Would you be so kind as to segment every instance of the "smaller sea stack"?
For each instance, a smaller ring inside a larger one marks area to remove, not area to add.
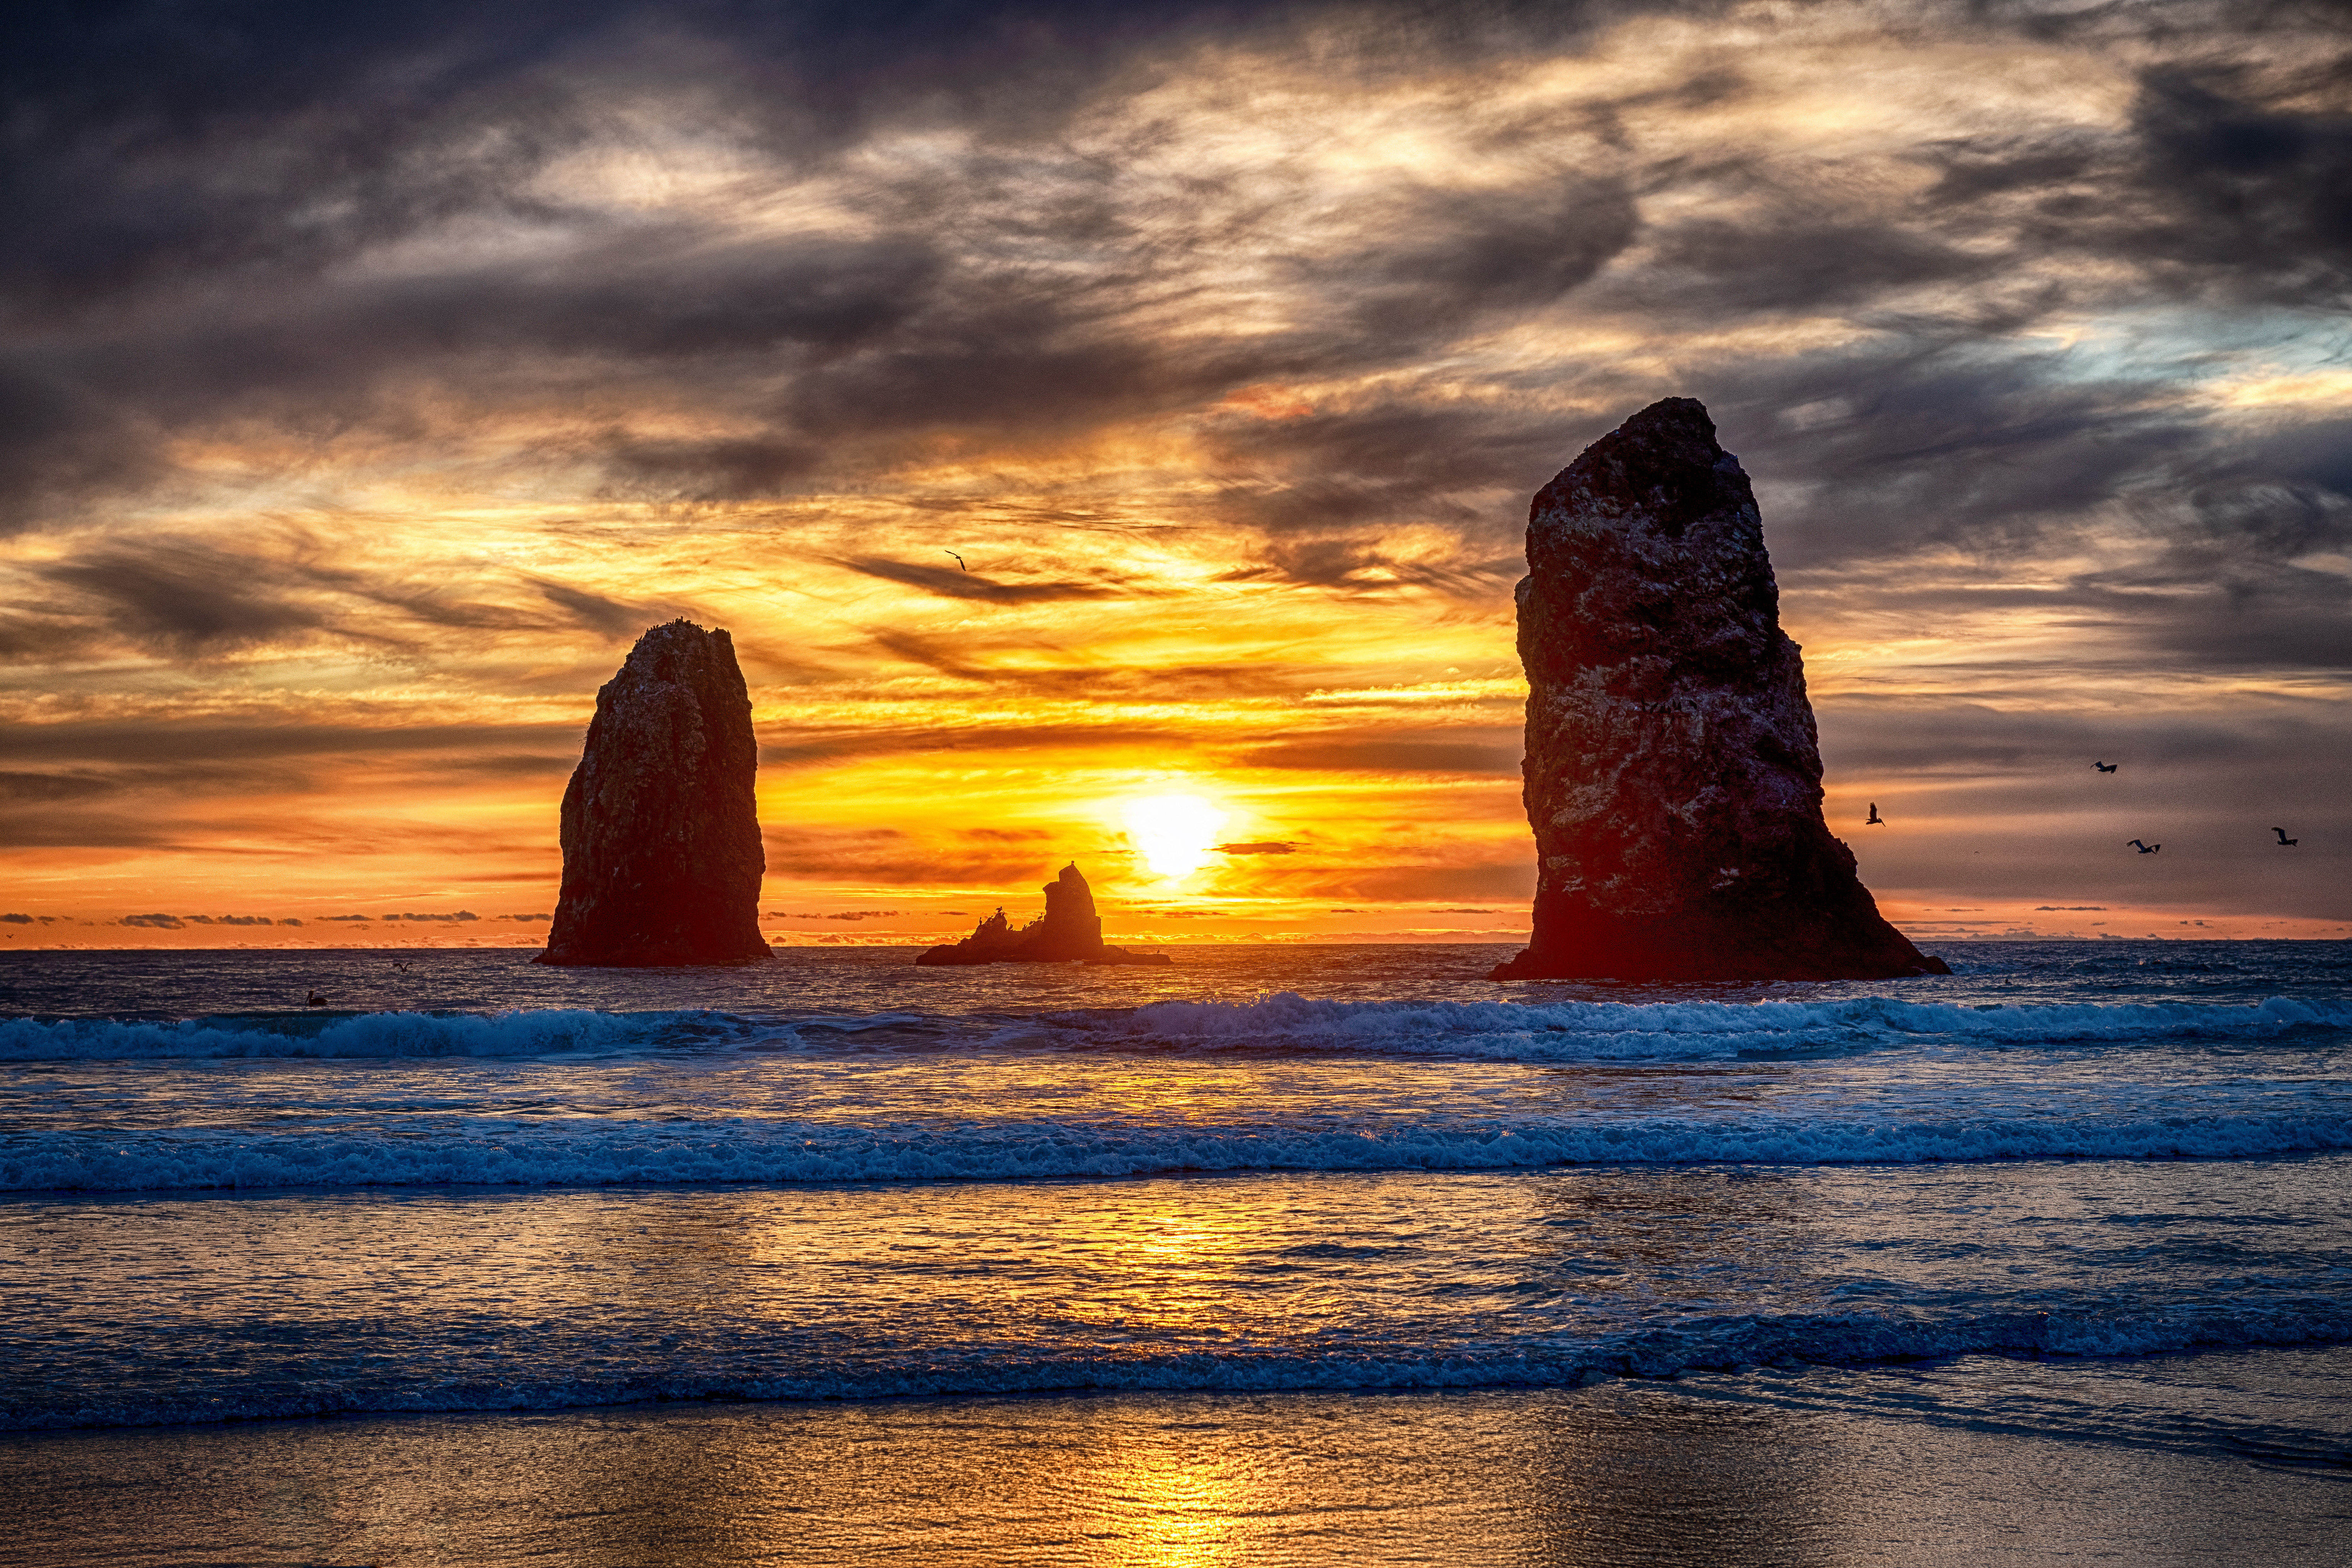
[[[562,805],[562,885],[548,947],[534,962],[556,965],[652,966],[731,964],[771,960],[774,954],[759,934],[757,904],[765,867],[753,793],[757,757],[748,693],[728,634],[680,620],[646,630],[598,698],[597,710]]]
[[[978,926],[971,937],[956,943],[932,947],[917,957],[918,964],[933,966],[1017,963],[1080,962],[1092,964],[1163,964],[1171,962],[1164,954],[1134,952],[1103,942],[1101,920],[1095,910],[1090,888],[1073,862],[1043,889],[1047,907],[1044,916],[1015,931],[1002,910]]]
[[[1854,856],[1825,826],[1822,764],[1799,649],[1779,626],[1777,589],[1750,482],[1696,399],[1664,398],[1593,444],[1533,499],[1526,541],[1530,574],[1517,585],[1518,646],[1528,680],[1523,792],[1536,842],[1538,875],[1530,945],[1493,976],[1658,982],[1869,979],[1949,972],[1886,922],[1858,878]]]

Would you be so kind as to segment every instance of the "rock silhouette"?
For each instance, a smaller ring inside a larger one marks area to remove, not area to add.
[[[917,957],[921,965],[960,965],[1013,962],[1031,963],[1077,962],[1097,964],[1153,964],[1171,962],[1163,954],[1133,952],[1103,942],[1101,920],[1096,912],[1090,888],[1073,862],[1043,888],[1047,908],[1042,917],[1015,931],[1002,910],[979,925],[971,936],[957,943],[934,946]]]
[[[1626,981],[1825,980],[1949,973],[1882,919],[1847,847],[1826,829],[1822,766],[1799,649],[1779,626],[1777,592],[1749,481],[1696,399],[1665,398],[1592,445],[1533,499],[1527,541],[1530,574],[1517,585],[1518,646],[1529,682],[1523,788],[1539,859],[1531,943],[1493,978],[1607,978]]]
[[[753,796],[756,757],[748,693],[728,634],[680,620],[646,630],[598,697],[597,709],[562,805],[562,885],[547,948],[534,962],[562,965],[653,966],[740,963],[773,958],[758,930],[757,902],[765,867]]]

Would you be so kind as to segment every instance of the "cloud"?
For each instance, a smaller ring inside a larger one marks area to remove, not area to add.
[[[312,918],[328,922],[369,922],[373,918],[363,914],[341,914],[343,915],[318,916]]]
[[[757,688],[772,789],[828,782],[768,844],[783,873],[899,887],[1029,883],[1046,845],[967,836],[873,837],[828,817],[875,777],[919,797],[1024,769],[1044,792],[1148,750],[1155,765],[1341,773],[1369,805],[1450,778],[1499,801],[1520,759],[1503,699],[1422,690],[1433,664],[1509,665],[1509,599],[1528,496],[1588,441],[1660,394],[1703,395],[1759,485],[1790,623],[1809,642],[1832,774],[1914,786],[1922,806],[1997,828],[2093,809],[2055,765],[2070,746],[2116,752],[2216,843],[2229,791],[2332,821],[2311,780],[2342,756],[2331,720],[2259,693],[2337,695],[2351,657],[2352,399],[2331,344],[2352,273],[2352,127],[2336,90],[2352,50],[2324,14],[2278,7],[1794,7],[1765,45],[1719,6],[1071,5],[1055,0],[672,8],[624,0],[342,14],[265,0],[246,7],[42,13],[0,66],[18,116],[0,192],[42,219],[0,237],[0,529],[36,532],[0,564],[10,842],[48,853],[247,854],[312,807],[426,786],[460,804],[554,788],[615,639],[698,605],[725,607]],[[1908,854],[1929,831],[1870,852],[1906,879],[1976,874]],[[1329,728],[1333,689],[1415,691]],[[2036,896],[2107,896],[2090,858]],[[1220,874],[1278,879],[1321,872],[1271,855]],[[2278,870],[2282,900],[2320,900],[2321,873]]]
[[[116,923],[128,927],[140,927],[162,930],[183,930],[186,923],[181,918],[164,913],[151,913],[123,917]]]
[[[37,574],[50,583],[72,588],[101,606],[109,626],[136,645],[170,657],[189,658],[230,651],[323,629],[327,623],[321,609],[298,601],[271,584],[283,572],[249,555],[191,544],[147,543],[137,548],[111,547],[37,569]]]
[[[2263,298],[2343,304],[2352,283],[2352,114],[2272,108],[2229,93],[2229,73],[2209,76],[2176,68],[2157,68],[2147,72],[2133,119],[2143,147],[2141,178],[2164,214],[2138,237],[2166,260],[2231,279],[2235,287]]]
[[[1516,775],[1520,772],[1521,748],[1519,742],[1479,744],[1466,742],[1385,737],[1377,739],[1339,739],[1299,742],[1249,750],[1237,758],[1244,765],[1264,768],[1472,775]]]
[[[1119,588],[1095,584],[1055,582],[1012,584],[999,583],[962,569],[898,562],[875,557],[843,558],[835,563],[862,574],[908,584],[945,597],[1003,604],[1021,604],[1070,600],[1106,599],[1122,596]]]
[[[1211,847],[1217,853],[1237,856],[1264,856],[1288,855],[1296,852],[1298,847],[1296,843],[1281,841],[1253,841],[1215,845]]]
[[[0,773],[0,798],[15,801],[39,802],[83,799],[110,792],[118,786],[109,779],[85,774],[58,774],[19,773]]]
[[[382,919],[387,921],[439,922],[444,923],[478,921],[481,917],[470,911],[460,910],[453,912],[442,913],[421,913],[414,912],[383,915]]]
[[[33,916],[22,913],[11,912],[0,915],[0,922],[17,924],[27,924],[36,923]]]

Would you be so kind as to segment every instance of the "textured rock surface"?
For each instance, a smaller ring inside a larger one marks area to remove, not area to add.
[[[1166,963],[1166,955],[1136,953],[1106,943],[1088,885],[1073,862],[1044,887],[1046,907],[1044,916],[1015,931],[1001,909],[961,942],[933,947],[918,956],[918,964],[953,965],[1013,962],[1083,962],[1100,964]]]
[[[727,632],[705,630],[682,619],[645,632],[613,679],[601,689],[581,761],[571,779],[562,806],[562,885],[548,947],[535,962],[552,964],[632,966],[740,963],[773,957],[759,931],[757,905],[764,866],[754,797],[756,757],[748,693]]]
[[[1588,449],[1534,498],[1527,539],[1530,575],[1518,584],[1518,646],[1529,681],[1524,795],[1538,845],[1538,876],[1531,945],[1494,976],[1671,981],[1872,978],[1948,972],[1883,920],[1846,847],[1829,833],[1822,814],[1822,764],[1798,647],[1779,628],[1777,592],[1749,481],[1696,399],[1670,398],[1651,405]]]

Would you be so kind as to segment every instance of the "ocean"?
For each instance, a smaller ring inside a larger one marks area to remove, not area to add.
[[[2352,1531],[2352,943],[2096,942],[1949,944],[1952,976],[1835,984],[1652,988],[1485,980],[1503,946],[1183,947],[1167,968],[916,968],[911,949],[796,948],[755,969],[610,972],[531,966],[528,952],[51,952],[0,954],[0,1494],[16,1499],[0,1563],[118,1562],[1853,1563],[2339,1563]]]

